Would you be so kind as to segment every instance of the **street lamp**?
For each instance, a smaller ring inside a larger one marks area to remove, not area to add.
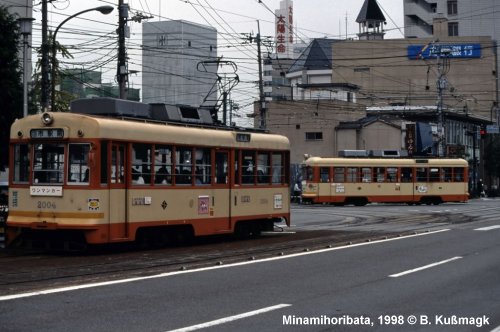
[[[55,87],[56,65],[56,36],[61,26],[71,19],[79,15],[92,11],[98,11],[103,14],[106,15],[113,11],[114,7],[110,6],[101,6],[85,10],[84,10],[70,16],[61,22],[56,28],[52,38],[52,54],[51,87],[51,107],[52,111],[55,111]]]
[[[27,75],[31,73],[31,70],[28,70],[28,54],[27,50],[28,46],[28,39],[32,32],[32,22],[36,19],[28,17],[21,18],[16,19],[19,23],[20,32],[23,37],[23,117],[26,117],[28,114],[28,85],[29,75]]]

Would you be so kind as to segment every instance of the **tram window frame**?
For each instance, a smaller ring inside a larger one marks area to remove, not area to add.
[[[438,167],[429,167],[428,172],[428,176],[429,182],[439,182],[441,181],[440,172],[440,168]]]
[[[373,182],[381,183],[386,182],[386,168],[384,167],[375,167],[373,172],[374,180]]]
[[[319,179],[321,183],[326,183],[330,182],[330,167],[320,167],[319,169],[319,173],[320,177]]]
[[[428,167],[416,167],[415,171],[416,177],[416,181],[419,182],[428,182]]]
[[[443,167],[441,171],[441,182],[452,182],[453,177],[452,168],[450,167]]]
[[[207,148],[195,148],[195,185],[210,185],[212,182],[212,156],[211,149]]]
[[[454,182],[464,182],[465,180],[465,174],[464,176],[465,168],[463,167],[454,167],[453,170],[453,178]]]
[[[29,183],[31,163],[31,152],[30,154],[31,145],[22,143],[24,144],[16,144],[13,149],[14,154],[13,167],[14,172],[13,173],[13,183],[20,184],[25,184]]]
[[[257,183],[262,185],[263,184],[269,184],[270,182],[270,156],[269,152],[258,151],[257,154]]]
[[[357,167],[346,167],[346,182],[351,183],[356,183],[360,182],[359,173],[359,168]]]
[[[400,172],[401,176],[401,179],[400,179],[402,183],[412,183],[413,181],[413,168],[411,167],[402,167]]]
[[[172,184],[173,153],[173,147],[170,145],[155,144],[154,149],[154,180],[155,185],[164,186],[171,186]]]
[[[90,143],[68,143],[68,156],[67,183],[73,185],[88,185],[90,182],[90,173],[89,156],[91,148]],[[80,151],[76,150],[79,148],[83,150]]]
[[[255,184],[256,160],[256,151],[252,150],[243,150],[242,153],[242,184],[245,185],[251,185]]]
[[[100,181],[101,185],[106,185],[108,182],[108,148],[109,141],[102,141],[100,145]]]
[[[398,182],[398,168],[396,167],[387,167],[386,170],[386,182],[393,183]]]
[[[363,183],[368,183],[372,182],[372,175],[373,171],[371,167],[361,167],[361,178]]]
[[[153,148],[151,144],[137,143],[132,143],[132,163],[131,167],[132,185],[150,185],[152,177],[152,154]]]
[[[284,159],[285,159],[282,152],[273,152],[271,155],[271,164],[272,178],[271,183],[275,185],[278,184],[283,184],[284,182]]]
[[[193,148],[184,146],[175,146],[175,169],[174,173],[175,181],[175,185],[192,185],[193,177]]]
[[[66,144],[62,143],[53,143],[45,142],[43,143],[35,143],[33,146],[33,182],[37,184],[63,185],[65,180],[65,166]]]
[[[345,181],[345,167],[335,167],[333,168],[334,172],[333,181],[336,183],[344,183]]]

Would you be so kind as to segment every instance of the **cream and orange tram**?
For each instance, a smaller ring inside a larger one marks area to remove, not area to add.
[[[468,191],[468,162],[462,159],[415,159],[331,158],[309,157],[303,164],[302,198],[304,202],[317,203],[332,203],[337,205],[352,204],[360,206],[375,202],[395,202],[413,204],[439,204],[445,202],[466,202],[469,196]]]
[[[211,129],[70,113],[46,113],[26,117],[15,122],[11,129],[10,155],[9,214],[7,224],[8,242],[24,237],[46,239],[83,240],[89,244],[133,241],[137,239],[148,242],[167,242],[171,237],[237,233],[244,235],[257,235],[264,230],[273,230],[274,224],[283,221],[290,225],[289,195],[289,140],[283,136],[241,130]]]

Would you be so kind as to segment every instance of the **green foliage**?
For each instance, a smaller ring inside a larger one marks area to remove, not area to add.
[[[0,6],[0,31],[2,31],[2,35],[0,39],[0,169],[8,164],[8,145],[10,133],[10,127],[16,118],[22,117],[23,92],[22,81],[22,75],[18,56],[19,36],[19,32],[17,23],[14,17],[7,10],[4,6]]]

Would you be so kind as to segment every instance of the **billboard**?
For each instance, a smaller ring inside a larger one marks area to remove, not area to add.
[[[407,49],[408,58],[411,60],[428,59],[434,59],[438,57],[438,56],[452,58],[481,58],[481,44],[428,44],[426,45],[409,45]]]

